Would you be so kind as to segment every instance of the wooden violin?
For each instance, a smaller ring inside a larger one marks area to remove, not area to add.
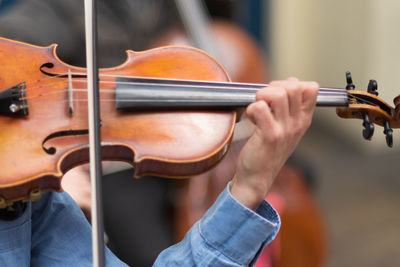
[[[229,148],[236,120],[236,109],[253,102],[258,89],[267,86],[262,84],[231,83],[226,72],[219,62],[200,50],[187,47],[163,47],[142,52],[127,51],[127,61],[117,67],[99,69],[101,109],[102,160],[127,161],[135,167],[136,176],[150,174],[168,177],[187,177],[204,172],[219,162]],[[0,176],[0,208],[19,200],[33,200],[40,197],[42,191],[52,190],[61,191],[61,178],[70,168],[88,162],[88,135],[86,69],[66,64],[57,57],[55,45],[40,47],[6,39],[0,37],[0,60],[2,64],[0,74],[0,125],[3,125],[0,137],[0,162],[2,169]],[[320,88],[317,102],[319,106],[342,106],[338,110],[339,116],[347,118],[368,118],[370,122],[384,126],[387,132],[398,125],[398,108],[393,108],[371,93],[332,88]]]

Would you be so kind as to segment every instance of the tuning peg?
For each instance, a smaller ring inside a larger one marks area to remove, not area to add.
[[[363,137],[367,140],[371,140],[372,137],[374,132],[374,126],[372,122],[371,122],[369,117],[368,114],[365,113],[363,116],[363,124],[362,124],[364,128],[362,134],[363,132]]]
[[[392,147],[393,145],[393,130],[391,129],[388,121],[385,121],[384,126],[384,133],[386,136],[386,142],[389,147]]]
[[[368,88],[367,89],[368,93],[369,93],[373,94],[377,96],[378,95],[377,88],[377,81],[375,80],[370,80],[368,84]]]
[[[346,86],[346,90],[353,90],[355,89],[355,85],[353,83],[352,79],[351,72],[347,71],[346,74],[346,80],[347,84]]]

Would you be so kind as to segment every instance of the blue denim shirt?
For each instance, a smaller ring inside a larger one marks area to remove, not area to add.
[[[280,220],[276,211],[265,201],[261,204],[256,213],[244,206],[231,196],[228,186],[221,194],[215,203],[207,212],[200,221],[195,224],[187,234],[183,241],[163,251],[157,259],[154,266],[248,266],[253,264],[264,246],[271,241],[276,235],[280,226]]]
[[[0,266],[92,266],[91,247],[91,228],[80,209],[67,193],[48,192],[43,195],[41,199],[29,204],[23,216],[13,221],[0,221]],[[181,242],[163,251],[156,260],[154,266],[243,266],[252,265],[264,246],[272,240],[276,235],[280,226],[279,216],[273,208],[266,202],[262,203],[255,213],[242,205],[231,196],[227,187],[215,203],[200,221],[196,223]],[[126,266],[110,250],[106,249],[106,266]]]

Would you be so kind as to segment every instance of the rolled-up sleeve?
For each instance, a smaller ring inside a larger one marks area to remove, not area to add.
[[[278,214],[275,210],[268,202],[264,201],[255,212],[242,205],[229,193],[229,184],[211,208],[207,212],[200,221],[195,224],[187,234],[183,241],[163,251],[156,260],[154,266],[248,266],[253,264],[264,247],[267,244],[273,240],[277,234],[280,227],[280,219]]]

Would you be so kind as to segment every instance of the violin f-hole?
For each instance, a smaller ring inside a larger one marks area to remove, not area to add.
[[[55,147],[46,147],[45,144],[48,141],[55,138],[68,136],[87,135],[88,135],[88,129],[84,129],[80,130],[69,130],[56,132],[49,135],[43,140],[42,144],[42,148],[46,153],[50,155],[54,155],[57,151]]]
[[[73,74],[69,76],[69,74],[67,73],[52,73],[48,71],[45,71],[44,68],[50,69],[54,67],[54,64],[50,62],[49,62],[42,64],[39,69],[41,70],[39,71],[46,75],[51,77],[66,78],[85,78],[88,76],[85,74]]]

